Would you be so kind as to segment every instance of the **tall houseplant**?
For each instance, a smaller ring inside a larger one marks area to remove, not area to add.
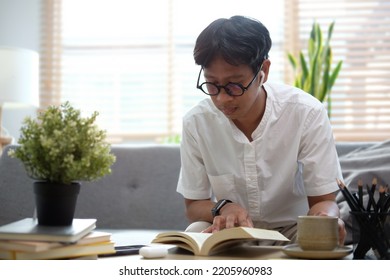
[[[322,102],[327,102],[328,115],[331,116],[331,90],[339,73],[342,66],[342,61],[339,61],[333,69],[332,68],[333,56],[330,42],[335,22],[333,22],[329,25],[326,39],[324,40],[320,25],[314,21],[310,34],[307,51],[307,58],[305,58],[305,54],[301,50],[297,58],[292,53],[288,53],[288,58],[295,72],[294,86],[302,89],[315,97]]]
[[[8,152],[11,157],[20,159],[24,165],[29,176],[36,180],[34,184],[38,216],[38,223],[44,225],[68,225],[72,223],[77,197],[80,187],[80,181],[92,181],[111,173],[111,166],[115,160],[115,156],[110,153],[110,145],[105,141],[106,137],[105,131],[99,129],[95,123],[98,113],[94,112],[91,117],[81,117],[81,113],[67,102],[59,106],[52,106],[40,114],[37,119],[28,118],[24,121],[18,146]],[[42,208],[50,204],[55,209],[47,210]],[[67,206],[71,206],[70,210],[63,211]],[[55,201],[60,198],[63,202]],[[73,199],[72,195],[68,193],[73,191]],[[64,219],[61,219],[62,211]]]

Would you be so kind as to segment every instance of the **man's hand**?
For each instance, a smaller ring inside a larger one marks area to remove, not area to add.
[[[345,226],[345,225],[344,221],[340,218],[338,218],[339,237],[339,246],[344,246],[344,244],[347,233]]]
[[[322,216],[331,216],[340,217],[340,212],[337,204],[335,201],[335,194],[329,194],[329,195],[314,197],[309,197],[309,203],[310,209],[307,215]],[[338,218],[339,238],[339,246],[343,246],[347,234],[344,221],[340,218]]]
[[[221,208],[219,216],[214,217],[212,225],[202,232],[209,233],[213,233],[221,230],[225,228],[230,228],[238,226],[253,227],[253,223],[246,209],[243,208],[239,205],[235,203],[229,203]]]
[[[339,246],[344,246],[345,239],[347,234],[344,221],[340,218],[338,218],[338,222],[339,240]],[[314,214],[314,216],[329,216],[325,213],[321,213],[323,212]]]

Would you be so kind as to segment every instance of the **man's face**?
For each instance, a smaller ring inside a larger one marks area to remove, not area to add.
[[[210,96],[215,106],[228,118],[234,120],[244,120],[248,118],[252,119],[259,112],[260,100],[259,96],[261,92],[260,85],[261,75],[260,72],[249,88],[240,96],[231,96],[226,93],[224,89],[221,89],[220,93],[215,96]],[[253,78],[253,70],[247,65],[234,66],[228,63],[223,58],[219,57],[212,61],[208,67],[204,69],[204,76],[206,81],[214,83],[217,85],[225,85],[229,83],[239,83],[246,87]]]

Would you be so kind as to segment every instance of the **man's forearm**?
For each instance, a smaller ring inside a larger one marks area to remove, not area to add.
[[[192,222],[199,221],[206,221],[211,223],[213,222],[213,218],[211,212],[211,210],[215,203],[210,200],[186,200],[186,215],[188,219]]]
[[[309,210],[308,215],[324,215],[331,216],[340,217],[340,212],[339,207],[338,207],[336,202],[335,201],[327,200],[325,201],[321,201],[313,205]]]

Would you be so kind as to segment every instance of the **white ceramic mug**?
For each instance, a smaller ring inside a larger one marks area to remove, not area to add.
[[[338,245],[338,217],[320,216],[299,216],[297,223],[297,242],[302,250],[331,250],[335,249]]]

